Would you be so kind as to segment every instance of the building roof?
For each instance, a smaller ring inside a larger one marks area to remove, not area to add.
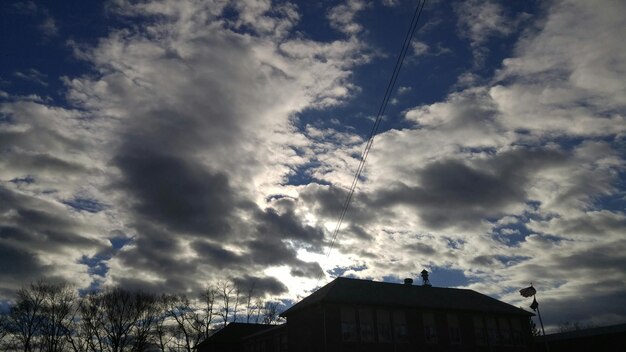
[[[408,307],[428,309],[462,310],[531,316],[534,314],[472,290],[466,289],[418,286],[339,277],[283,312],[280,316],[287,317],[293,313],[319,303],[330,303]]]
[[[275,327],[274,325],[230,322],[228,325],[221,329],[199,344],[196,348],[199,349],[206,345],[217,345],[239,343],[246,337]]]

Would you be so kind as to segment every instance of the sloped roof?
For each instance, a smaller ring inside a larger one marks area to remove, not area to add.
[[[418,286],[339,277],[283,312],[281,316],[287,317],[293,313],[320,302],[365,305],[372,305],[421,308],[428,309],[463,310],[532,316],[533,314],[524,310],[472,290],[464,289]]]
[[[202,342],[196,347],[200,351],[205,345],[227,344],[238,343],[242,341],[242,339],[250,335],[264,331],[275,327],[274,325],[242,323],[231,322],[226,326],[218,331]]]

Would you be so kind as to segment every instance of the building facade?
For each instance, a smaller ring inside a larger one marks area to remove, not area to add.
[[[344,278],[337,278],[282,313],[287,322],[277,328],[261,331],[242,338],[242,351],[252,352],[295,351],[301,352],[398,351],[530,351],[533,343],[528,319],[534,314],[471,290],[412,285],[409,281],[399,284]]]

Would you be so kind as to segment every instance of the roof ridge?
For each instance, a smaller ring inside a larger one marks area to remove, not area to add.
[[[531,313],[495,298],[468,288],[457,288],[410,285],[364,279],[344,277],[337,277],[332,281],[314,292],[286,310],[280,315],[284,317],[321,302],[334,303],[374,304],[421,307],[428,309],[454,309],[476,311],[482,310],[502,313],[532,315]]]

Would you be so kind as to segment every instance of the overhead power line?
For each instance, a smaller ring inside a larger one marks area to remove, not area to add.
[[[377,133],[383,117],[397,80],[399,73],[415,32],[415,30],[425,4],[427,0],[420,0],[417,5],[412,17],[411,24],[405,36],[401,51],[398,56],[390,79],[387,86],[381,103],[365,147],[362,153],[360,162],[354,176],[347,196],[344,202],[339,218],[332,234],[332,238],[326,258],[328,260],[338,237],[339,231],[351,202],[361,174],[365,166],[366,160],[373,144],[374,138]],[[323,271],[317,284],[324,275]]]

